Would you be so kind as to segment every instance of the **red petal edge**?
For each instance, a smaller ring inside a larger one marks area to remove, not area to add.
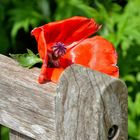
[[[99,30],[102,27],[96,23],[94,19],[90,19],[85,17],[76,16],[74,17],[63,20],[49,23],[42,26],[34,29],[31,33],[35,36],[35,37],[38,42],[39,35],[42,29],[43,31],[45,36],[46,42],[48,48],[53,45],[57,42],[61,42],[67,45],[79,40],[84,39],[88,37]]]
[[[96,37],[88,38],[84,40],[74,47],[62,57],[60,61],[61,63],[61,67],[65,68],[71,64],[80,64],[82,65],[101,72],[107,74],[111,76],[118,77],[119,75],[119,70],[117,66],[116,67],[117,61],[117,54],[115,49],[111,43],[102,37],[100,36],[94,36]]]

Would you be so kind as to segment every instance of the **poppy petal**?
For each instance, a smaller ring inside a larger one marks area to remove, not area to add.
[[[61,74],[64,70],[63,68],[51,68],[45,67],[47,66],[43,64],[41,70],[39,78],[38,77],[38,82],[41,84],[43,84],[47,82],[47,81],[51,81],[55,83],[57,82]]]
[[[64,70],[63,68],[49,68],[47,69],[48,79],[55,83],[57,83],[60,77],[60,76]]]
[[[71,44],[71,43],[79,40],[84,39],[88,37],[97,31],[98,31],[101,26],[100,26],[92,19],[91,19],[84,17],[80,17],[76,16],[71,18],[59,21],[49,23],[44,25],[38,28],[40,28],[44,30],[44,32],[47,45],[50,46],[57,42],[62,42],[66,44]]]
[[[44,36],[44,32],[42,30],[39,35],[35,37],[38,39],[38,50],[39,54],[42,59],[43,60],[44,60],[47,65],[48,58],[47,53],[47,46],[46,41]]]
[[[47,71],[47,67],[44,63],[41,68],[41,70],[38,80],[39,83],[42,84],[46,83],[48,80]]]
[[[38,41],[40,34],[42,30],[41,28],[35,28],[31,31],[31,35],[33,35],[37,41]]]
[[[74,63],[76,64],[80,64],[87,67],[91,68],[91,69],[99,71],[107,74],[111,76],[118,77],[119,75],[119,71],[117,65],[116,67],[117,59],[117,54],[114,47],[113,46],[110,42],[100,36],[94,36],[96,37],[89,38],[84,40],[77,45],[71,49],[61,58],[60,63],[61,67],[65,67],[64,68]]]

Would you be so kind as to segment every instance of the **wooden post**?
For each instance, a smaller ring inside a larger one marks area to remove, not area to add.
[[[50,82],[46,84],[42,85],[38,84],[36,79],[39,74],[39,69],[35,68],[29,70],[21,67],[13,60],[7,57],[0,55],[0,124],[1,124],[11,129],[10,140],[34,140],[32,139],[41,140],[127,140],[127,89],[124,83],[120,80],[106,75],[101,73],[79,65],[73,65],[67,68],[61,77],[57,85]]]

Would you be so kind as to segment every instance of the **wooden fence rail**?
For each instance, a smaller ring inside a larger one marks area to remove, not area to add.
[[[36,79],[39,73],[39,69],[35,68],[31,69],[26,69],[21,67],[13,60],[5,56],[0,55],[0,124],[10,128],[10,140],[79,140],[127,140],[127,89],[124,83],[120,80],[92,70],[79,65],[73,65],[66,69],[62,75],[57,85],[53,83],[49,82],[43,85],[38,84]]]

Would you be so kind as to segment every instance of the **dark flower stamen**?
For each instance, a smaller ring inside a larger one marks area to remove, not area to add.
[[[58,58],[62,56],[66,53],[66,49],[65,44],[61,43],[62,42],[58,42],[53,46],[52,47],[54,57]]]

